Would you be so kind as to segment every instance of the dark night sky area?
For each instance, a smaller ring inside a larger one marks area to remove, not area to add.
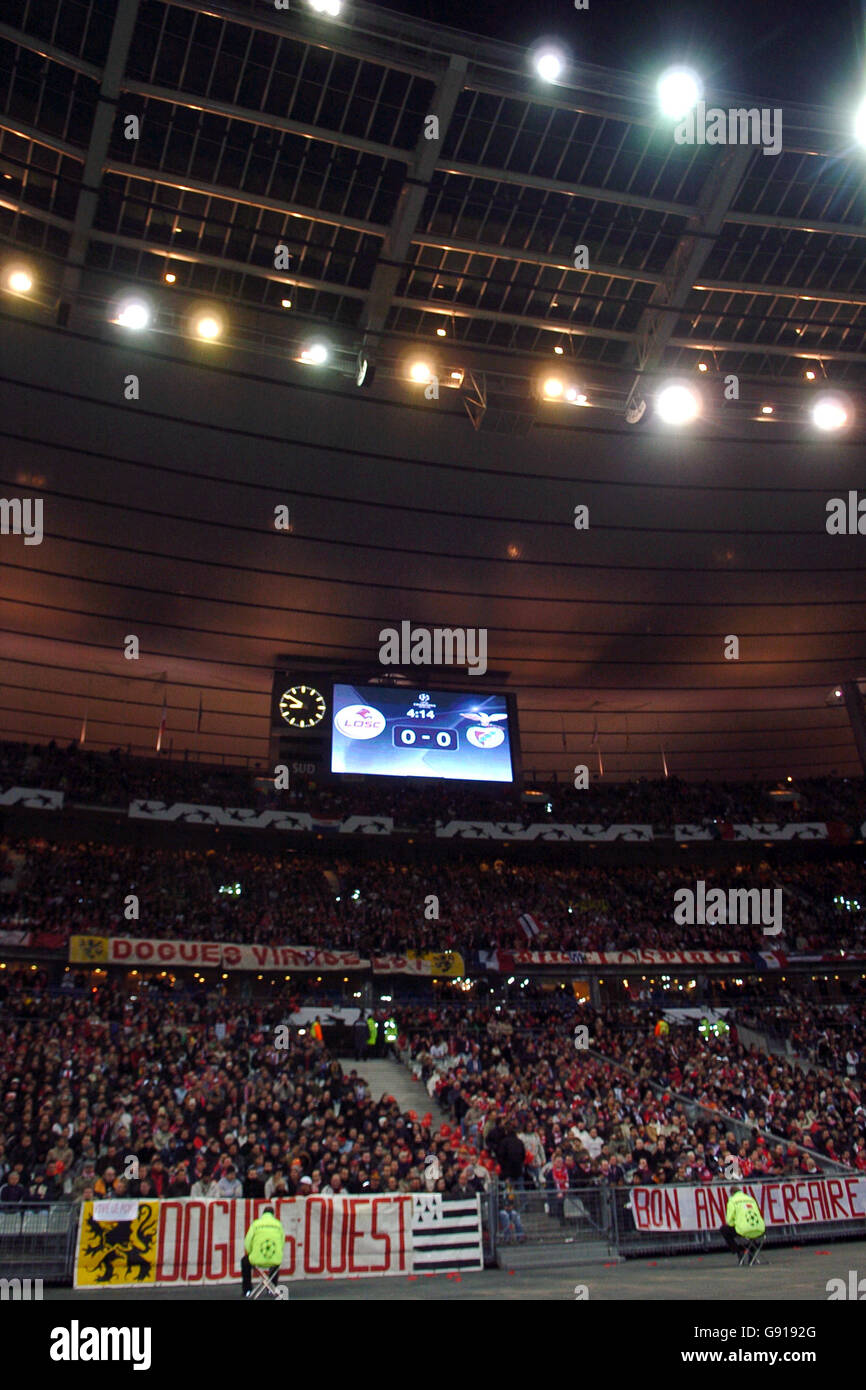
[[[571,0],[532,0],[532,4],[490,0],[474,4],[463,0],[388,0],[383,8],[440,23],[457,29],[526,46],[547,35],[568,44],[574,59],[639,74],[677,60],[689,62],[701,71],[709,99],[713,89],[826,106],[850,102],[866,85],[866,0],[821,0],[821,4],[790,0],[658,0],[645,4],[635,0],[590,0],[589,10],[576,11]]]

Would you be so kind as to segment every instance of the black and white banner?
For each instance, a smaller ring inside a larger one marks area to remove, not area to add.
[[[449,1200],[439,1193],[413,1195],[412,1234],[413,1268],[414,1273],[450,1271],[478,1270],[483,1268],[483,1254],[480,1209],[480,1198]]]

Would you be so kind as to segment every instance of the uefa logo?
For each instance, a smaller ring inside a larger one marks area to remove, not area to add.
[[[466,738],[473,745],[481,749],[491,749],[499,746],[504,742],[505,733],[502,728],[490,726],[486,727],[473,725],[466,730]]]
[[[347,738],[363,740],[377,737],[386,728],[386,720],[384,715],[374,708],[364,705],[357,704],[344,707],[335,715],[335,728]]]

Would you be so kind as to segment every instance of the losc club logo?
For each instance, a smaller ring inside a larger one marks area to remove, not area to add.
[[[386,720],[384,715],[373,707],[357,704],[344,707],[335,715],[335,726],[340,733],[351,739],[371,739],[379,735],[386,728]]]
[[[466,731],[466,738],[472,745],[482,749],[491,749],[497,747],[503,743],[505,738],[505,733],[503,729],[493,726],[485,727],[472,725]]]

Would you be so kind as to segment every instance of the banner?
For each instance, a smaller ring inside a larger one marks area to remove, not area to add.
[[[159,965],[164,968],[191,966],[243,971],[284,970],[292,972],[372,970],[380,974],[395,973],[434,977],[461,978],[465,973],[463,957],[457,952],[434,952],[376,956],[370,961],[353,951],[294,946],[247,945],[236,943],[166,940],[157,938],[105,937],[76,935],[69,939],[69,962],[78,964]]]
[[[353,951],[296,946],[248,945],[237,943],[167,940],[157,938],[109,937],[74,935],[69,940],[69,963],[92,965],[112,965],[217,968],[227,971],[343,972],[372,969],[375,974],[402,974],[419,977],[462,978],[466,973],[465,957],[457,951],[373,955],[368,959]],[[501,950],[477,953],[479,969],[507,974],[524,969],[628,967],[639,968],[667,966],[781,968],[798,960],[836,962],[839,956],[801,957],[793,953],[769,952],[759,956],[738,951],[637,949],[629,951],[559,951]],[[847,954],[848,962],[857,958]]]
[[[636,949],[629,951],[582,952],[501,950],[490,952],[478,952],[482,968],[499,973],[510,973],[525,967],[572,967],[576,965],[595,967],[613,966],[628,967],[675,965],[684,966],[713,966],[752,965],[752,956],[738,951]]]
[[[570,825],[547,822],[525,826],[520,823],[469,821],[459,821],[455,820],[437,828],[435,837],[490,840],[531,841],[535,840],[567,842],[653,841],[653,825],[645,824],[617,824],[607,827],[597,824]]]
[[[417,953],[410,951],[405,956],[395,955],[371,956],[372,972],[386,974],[407,974],[433,977],[462,978],[465,973],[463,957],[458,952],[424,953]]]
[[[28,808],[57,810],[62,808],[64,801],[64,793],[60,791],[30,788],[13,787],[4,792],[0,793],[0,806],[22,805]]]
[[[273,1199],[272,1205],[286,1235],[280,1279],[359,1278],[483,1269],[480,1198],[448,1202],[439,1194],[424,1194]],[[240,1283],[245,1231],[267,1202],[263,1201],[218,1199],[186,1199],[139,1203],[137,1216],[111,1223],[96,1220],[93,1202],[83,1203],[79,1227],[74,1288],[132,1285],[159,1287]]]
[[[391,835],[393,828],[393,817],[353,815],[343,820],[319,819],[307,812],[270,809],[258,812],[251,808],[225,808],[194,803],[167,803],[156,800],[136,800],[129,804],[128,814],[130,818],[167,822],[303,832],[328,831],[345,834],[358,833]]]
[[[767,1228],[862,1220],[865,1214],[866,1178],[850,1177],[835,1179],[776,1180],[771,1182],[750,1184],[745,1180],[738,1185],[756,1200]],[[717,1230],[724,1224],[728,1198],[735,1189],[733,1185],[716,1184],[699,1187],[655,1186],[632,1189],[628,1204],[637,1230],[652,1232],[703,1231]]]
[[[72,936],[69,943],[69,962],[82,963],[176,966],[219,967],[226,970],[259,971],[266,969],[285,969],[291,971],[308,971],[368,969],[370,963],[355,952],[307,947],[248,945],[229,943],[121,937]]]
[[[15,930],[6,930],[0,930],[0,945],[16,946],[17,945],[31,945],[31,934],[29,931]]]
[[[226,808],[200,803],[170,803],[154,799],[135,799],[128,806],[128,818],[188,824],[312,833],[393,835],[394,819],[388,816],[352,815],[340,820],[303,811],[233,807]],[[604,843],[617,841],[652,842],[655,838],[652,824],[618,823],[607,826],[595,823],[568,824],[547,822],[536,823],[453,820],[436,828],[435,837],[489,840]],[[828,840],[839,844],[848,842],[857,834],[866,839],[866,821],[858,830],[842,822],[733,822],[718,820],[712,824],[674,823],[669,830],[673,838],[682,842],[715,840],[750,841]],[[22,805],[28,808],[58,810],[64,806],[64,792],[46,789],[12,787],[0,793],[0,806]]]

